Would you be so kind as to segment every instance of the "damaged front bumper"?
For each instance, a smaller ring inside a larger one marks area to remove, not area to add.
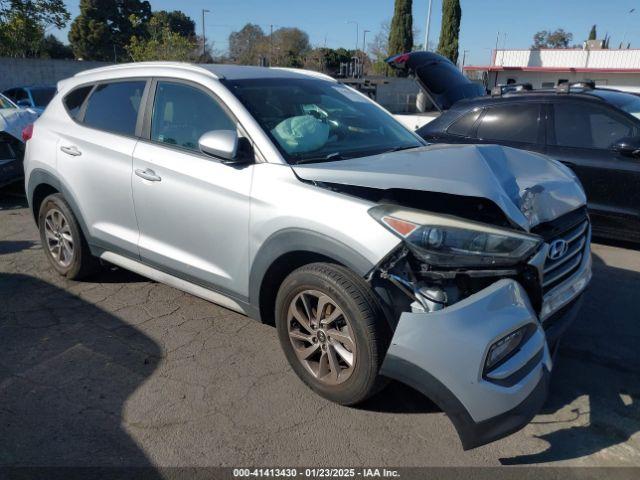
[[[407,384],[429,397],[449,416],[459,435],[464,449],[471,449],[506,436],[522,428],[536,415],[546,400],[552,363],[550,348],[554,348],[561,334],[575,316],[579,305],[579,298],[591,278],[591,259],[588,246],[581,265],[572,277],[544,297],[543,309],[540,316],[535,311],[523,286],[514,279],[502,279],[474,294],[444,309],[428,313],[405,312],[401,315],[381,370],[381,374]],[[485,368],[490,348],[500,339],[527,325],[527,335],[512,355],[492,369]]]

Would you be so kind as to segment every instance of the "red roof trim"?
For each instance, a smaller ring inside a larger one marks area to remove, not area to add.
[[[514,71],[547,72],[565,72],[588,73],[640,73],[640,69],[636,68],[632,69],[602,68],[584,68],[562,67],[520,67],[498,66],[466,66],[462,68],[466,71]]]

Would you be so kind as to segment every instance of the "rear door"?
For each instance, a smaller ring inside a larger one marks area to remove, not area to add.
[[[76,200],[91,237],[91,242],[106,249],[137,258],[138,228],[135,215],[131,190],[132,158],[137,139],[136,134],[141,127],[141,105],[146,94],[147,79],[129,79],[99,83],[95,86],[81,87],[71,92],[63,100],[71,119],[67,122],[60,122],[61,127],[58,136],[57,169]]]
[[[132,182],[136,213],[140,228],[139,251],[144,262],[171,274],[231,296],[247,295],[250,189],[254,165],[226,165],[221,160],[201,153],[198,146],[199,138],[208,131],[238,129],[237,121],[213,93],[201,85],[174,79],[159,79],[154,81],[147,111],[144,136],[135,149]]]
[[[561,161],[574,170],[581,181],[586,191],[590,210],[597,227],[618,231],[625,230],[640,232],[640,160],[622,155],[612,150],[611,145],[621,138],[637,136],[640,132],[635,122],[608,105],[576,99],[567,99],[550,105],[550,120],[548,124],[548,140],[547,151],[550,156]]]
[[[475,132],[473,136],[478,143],[490,143],[504,145],[543,153],[545,147],[544,110],[540,102],[514,102],[512,103],[502,103],[485,107],[479,120],[475,125]]]

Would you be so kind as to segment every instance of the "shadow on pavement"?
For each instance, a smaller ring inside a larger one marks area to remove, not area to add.
[[[22,183],[16,183],[0,188],[0,210],[13,210],[28,207],[28,204]]]
[[[404,413],[411,414],[440,412],[441,410],[429,399],[419,392],[406,385],[392,380],[389,385],[379,393],[358,406],[357,408],[376,412],[389,413]]]
[[[16,253],[21,251],[30,249],[38,243],[31,241],[0,241],[0,255]]]
[[[547,448],[540,453],[500,459],[502,465],[533,464],[565,460],[588,456],[627,441],[640,430],[640,303],[637,298],[640,291],[640,273],[606,265],[598,256],[594,254],[594,277],[585,298],[580,314],[563,339],[553,373],[550,397],[542,414],[554,415],[550,421],[538,416],[532,423],[540,428],[557,429],[537,437],[548,443]]]
[[[123,410],[130,395],[151,376],[160,360],[162,352],[157,344],[138,330],[75,295],[32,276],[0,273],[0,405],[0,467],[33,466],[75,466],[152,467],[150,460],[122,427]]]

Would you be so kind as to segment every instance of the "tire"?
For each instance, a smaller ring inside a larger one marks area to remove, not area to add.
[[[322,397],[343,405],[354,405],[365,400],[382,389],[388,382],[378,374],[391,338],[391,333],[378,299],[363,279],[344,267],[325,263],[315,263],[298,268],[285,279],[280,287],[276,300],[276,325],[280,342],[288,361],[299,378]],[[324,319],[328,324],[318,323],[318,319]],[[322,314],[317,316],[319,305]]]
[[[38,223],[41,242],[47,258],[52,266],[60,275],[73,280],[84,278],[97,271],[99,267],[99,261],[91,255],[87,242],[70,207],[61,194],[57,193],[46,197],[41,204],[38,216]]]

